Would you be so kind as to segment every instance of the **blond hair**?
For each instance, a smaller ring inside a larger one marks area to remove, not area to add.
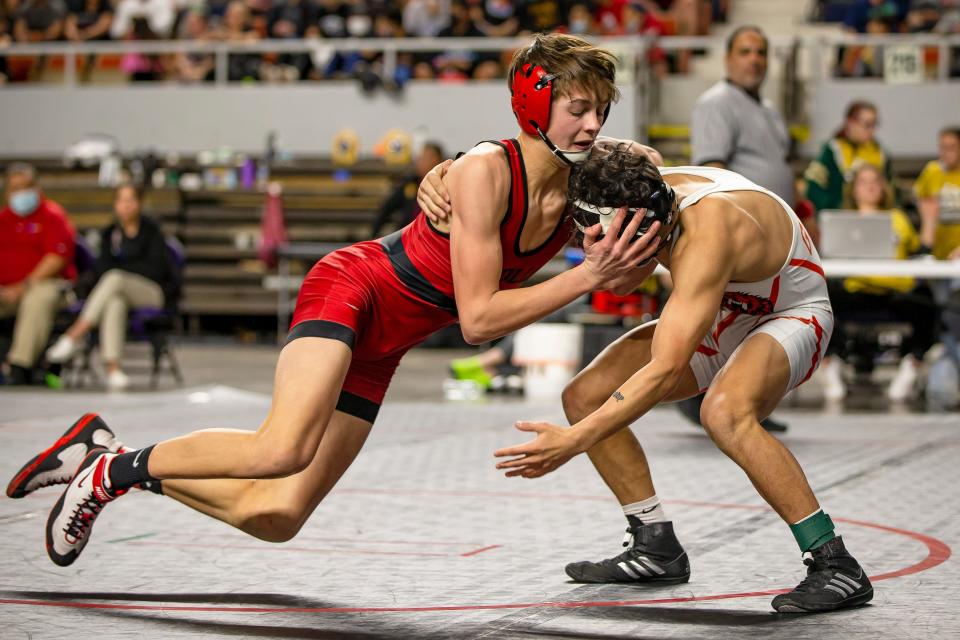
[[[609,52],[595,46],[583,39],[566,34],[552,33],[548,34],[537,34],[531,44],[515,53],[507,76],[508,86],[512,88],[513,79],[517,71],[527,64],[541,66],[547,73],[557,75],[552,84],[552,97],[564,96],[569,98],[577,89],[587,92],[602,104],[609,104],[618,100],[621,95],[615,84],[616,58]]]
[[[881,179],[883,186],[883,194],[880,201],[877,205],[878,209],[883,210],[887,210],[892,209],[895,205],[895,197],[893,188],[880,168],[868,163],[861,163],[852,170],[850,180],[844,185],[843,192],[843,205],[845,209],[858,209],[859,203],[855,201],[854,194],[854,187],[859,176],[865,171],[874,171]]]

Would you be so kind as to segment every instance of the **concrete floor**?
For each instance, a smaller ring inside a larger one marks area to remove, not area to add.
[[[107,507],[81,560],[65,570],[50,564],[43,547],[43,523],[59,492],[51,487],[23,500],[0,499],[0,638],[123,638],[262,637],[285,638],[823,638],[943,638],[960,636],[960,617],[953,608],[960,571],[950,549],[960,542],[960,422],[955,414],[895,413],[875,403],[869,412],[824,413],[817,406],[814,385],[778,413],[792,425],[782,439],[799,459],[820,499],[875,584],[876,598],[868,607],[821,616],[782,616],[769,609],[771,594],[794,586],[804,571],[788,529],[763,503],[741,471],[671,409],[657,409],[633,426],[650,456],[658,491],[691,558],[693,577],[688,584],[653,589],[569,583],[561,568],[568,562],[618,554],[624,523],[618,507],[584,456],[542,480],[507,479],[494,469],[493,449],[527,439],[510,426],[518,418],[562,419],[558,401],[486,401],[467,405],[442,401],[440,386],[449,352],[414,351],[404,363],[365,450],[295,540],[278,546],[259,542],[167,499],[142,492]],[[108,394],[92,389],[60,391],[0,391],[0,476],[4,481],[83,412],[99,411],[123,440],[136,447],[204,426],[256,427],[268,411],[275,348],[197,345],[179,348],[188,386],[175,390],[166,379],[160,391]]]

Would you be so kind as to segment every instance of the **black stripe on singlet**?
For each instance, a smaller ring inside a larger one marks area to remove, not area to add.
[[[383,238],[380,242],[390,261],[396,275],[406,287],[418,297],[423,300],[455,315],[458,314],[455,301],[437,289],[412,263],[403,246],[401,235],[403,230],[399,230]]]
[[[296,339],[306,337],[318,337],[338,340],[344,343],[353,350],[356,339],[356,334],[351,328],[341,324],[325,320],[308,320],[298,324],[291,329],[286,340],[285,345]]]
[[[381,405],[357,395],[342,390],[336,406],[336,410],[361,419],[370,423],[374,423]]]

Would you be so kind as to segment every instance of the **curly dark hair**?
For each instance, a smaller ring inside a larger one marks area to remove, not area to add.
[[[654,192],[663,182],[661,175],[656,167],[645,154],[630,152],[628,144],[622,143],[611,149],[594,147],[586,160],[574,166],[571,171],[568,182],[568,196],[570,200],[580,200],[594,205],[619,207],[624,205],[643,206]]]

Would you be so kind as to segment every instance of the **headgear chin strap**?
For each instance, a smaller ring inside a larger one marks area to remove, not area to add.
[[[591,148],[581,151],[571,151],[559,149],[549,138],[546,133],[549,127],[552,96],[552,83],[559,75],[549,74],[541,67],[527,63],[515,72],[511,85],[511,104],[521,129],[528,134],[539,136],[544,142],[553,154],[570,166],[585,161],[589,155]],[[604,117],[605,120],[610,108],[608,104]]]

